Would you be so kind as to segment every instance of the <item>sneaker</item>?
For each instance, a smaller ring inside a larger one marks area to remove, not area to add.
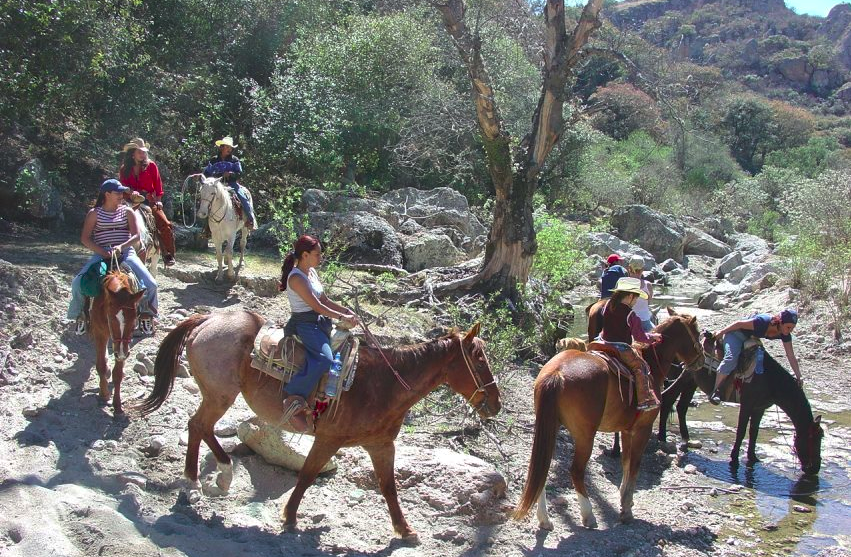
[[[74,330],[76,335],[85,335],[87,331],[87,325],[85,317],[82,316],[77,318]]]
[[[721,402],[721,397],[719,391],[716,389],[709,398],[709,402],[714,405],[718,406]]]
[[[148,315],[149,316],[143,316],[139,318],[139,329],[143,334],[148,335],[154,335],[154,330],[153,317]]]

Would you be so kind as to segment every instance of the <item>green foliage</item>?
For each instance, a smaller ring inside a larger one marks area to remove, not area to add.
[[[771,152],[766,156],[765,164],[775,167],[793,169],[802,175],[809,178],[815,178],[825,170],[832,160],[831,155],[842,147],[834,137],[814,136],[809,139],[806,145]]]
[[[752,217],[748,223],[747,229],[749,233],[762,237],[770,241],[776,241],[778,237],[778,225],[780,218],[780,214],[772,210],[768,210],[759,215]]]
[[[793,183],[788,184],[780,199],[780,206],[789,218],[792,232],[804,236],[817,238],[819,243],[826,248],[851,244],[851,170],[829,170],[824,172],[816,179],[801,178]]]
[[[565,222],[540,210],[535,216],[536,237],[538,246],[530,276],[545,281],[552,289],[563,292],[567,291],[580,282],[581,278],[585,276],[589,270],[586,255],[578,246],[578,238],[584,231],[576,225]]]

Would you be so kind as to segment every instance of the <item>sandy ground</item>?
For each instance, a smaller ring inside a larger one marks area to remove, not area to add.
[[[641,465],[632,524],[617,522],[620,464],[601,453],[612,437],[602,433],[588,467],[588,484],[600,529],[584,530],[567,472],[573,447],[566,433],[561,432],[547,490],[554,531],[540,531],[533,516],[519,523],[506,517],[523,488],[534,420],[530,393],[538,366],[517,367],[501,385],[505,409],[486,429],[459,409],[437,422],[427,404],[417,408],[396,444],[428,449],[445,448],[483,458],[505,476],[508,494],[486,513],[469,513],[461,506],[438,510],[414,489],[402,487],[399,493],[408,522],[420,533],[420,544],[412,545],[395,538],[384,501],[369,477],[363,450],[346,448],[338,455],[339,469],[320,478],[303,499],[296,531],[282,531],[278,512],[295,483],[296,473],[267,464],[232,435],[233,426],[252,415],[240,399],[220,423],[220,438],[235,462],[235,478],[229,494],[189,503],[180,497],[186,424],[199,399],[193,379],[178,379],[167,405],[146,418],[114,418],[110,407],[97,404],[93,346],[89,338],[75,336],[64,321],[71,277],[86,258],[82,248],[32,229],[16,229],[14,234],[0,235],[0,391],[3,419],[0,452],[0,555],[33,557],[52,555],[148,556],[409,555],[437,556],[456,555],[530,556],[583,555],[758,555],[793,554],[801,550],[797,540],[812,533],[812,514],[790,510],[766,521],[756,507],[758,492],[704,472],[725,461],[729,449],[707,434],[702,448],[668,456],[651,440]],[[245,286],[186,281],[160,275],[161,319],[156,337],[140,339],[134,344],[123,391],[126,401],[147,394],[151,380],[130,370],[138,352],[154,355],[165,332],[183,317],[174,311],[247,308],[271,318],[286,318],[287,310],[282,297],[262,296]],[[848,417],[849,368],[841,353],[821,355],[818,324],[803,316],[799,352],[807,379],[806,387],[817,409]],[[782,443],[759,445],[764,466],[796,478],[794,457]],[[847,473],[849,432],[846,420],[825,441],[825,454]],[[847,534],[832,536],[817,550],[823,555],[849,555]],[[701,313],[701,325],[715,330],[746,309],[737,308],[723,314]],[[405,330],[395,336],[425,335],[429,322],[400,324],[390,313],[386,322]],[[273,277],[276,265],[254,262],[247,272]],[[214,473],[215,461],[202,445],[202,475]],[[145,453],[154,436],[164,440],[164,449],[153,457]],[[183,256],[182,265],[194,259],[213,271],[213,256]],[[32,341],[21,349],[10,348],[10,342],[31,332]],[[428,398],[436,406],[454,398],[439,390]],[[724,423],[735,419],[735,407],[721,409]],[[692,426],[694,439],[713,427]],[[753,304],[777,302],[766,297]]]

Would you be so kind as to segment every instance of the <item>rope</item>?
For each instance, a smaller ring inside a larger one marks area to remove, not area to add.
[[[391,364],[384,353],[380,344],[368,328],[365,322],[361,320],[360,324],[364,331],[367,341],[373,345],[379,352],[402,386],[407,390],[411,390],[411,388],[404,380],[396,369]]]
[[[196,205],[197,207],[197,199],[199,192],[197,187],[192,202],[191,207],[193,208],[192,217],[192,222],[190,225],[187,221],[186,214],[186,196],[188,183],[191,179],[200,177],[202,174],[198,173],[187,176],[183,183],[181,190],[181,206],[182,218],[184,226],[192,228],[196,224],[197,214]]]

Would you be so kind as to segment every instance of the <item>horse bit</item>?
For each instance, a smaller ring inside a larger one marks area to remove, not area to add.
[[[464,347],[462,338],[459,345],[464,360],[477,388],[470,396],[467,403],[477,411],[480,411],[482,407],[487,406],[488,399],[489,395],[486,389],[488,387],[496,384],[496,378],[489,383],[485,383],[473,364],[472,357],[467,354]],[[480,403],[474,406],[472,403],[473,398],[481,391],[484,395]]]

